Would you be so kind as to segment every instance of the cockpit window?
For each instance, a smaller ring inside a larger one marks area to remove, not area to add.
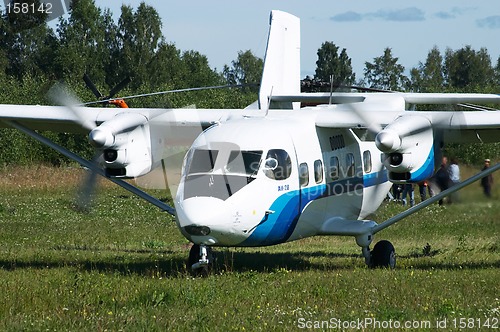
[[[241,189],[255,180],[259,169],[263,151],[245,151],[225,149],[217,150],[195,149],[187,161],[188,172],[185,180],[184,189],[184,198],[199,197],[213,197],[225,200]]]
[[[217,157],[219,150],[208,150],[196,149],[193,153],[189,168],[188,174],[205,173],[212,172],[214,167]]]
[[[260,165],[261,155],[262,157],[262,151],[231,151],[229,157],[228,162],[226,168],[226,173],[236,174],[240,174],[245,175],[252,176],[256,175]]]
[[[269,178],[277,180],[284,180],[290,177],[292,169],[291,159],[287,152],[281,149],[271,149],[268,153],[266,157],[266,164],[273,166],[265,168],[265,173]]]

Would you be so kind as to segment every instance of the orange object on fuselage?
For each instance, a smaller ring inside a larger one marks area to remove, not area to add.
[[[128,108],[128,106],[124,100],[122,99],[113,99],[115,100],[110,100],[109,103],[114,105],[120,108]]]

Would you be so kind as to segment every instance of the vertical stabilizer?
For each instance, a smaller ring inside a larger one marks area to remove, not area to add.
[[[267,110],[269,97],[271,95],[296,95],[300,93],[300,21],[297,17],[282,11],[272,10],[270,17],[270,27],[263,72],[259,95],[259,105],[261,110]],[[295,103],[289,102],[279,103],[271,102],[271,108],[276,109],[298,109],[301,103]]]

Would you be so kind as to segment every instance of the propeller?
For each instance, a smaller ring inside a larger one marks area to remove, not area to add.
[[[362,124],[375,136],[375,144],[380,151],[384,153],[389,153],[397,151],[402,146],[404,138],[423,132],[432,128],[432,124],[430,120],[423,116],[415,114],[410,114],[401,116],[396,119],[383,128],[381,124],[371,115],[369,111],[363,110],[361,106],[363,102],[359,103],[354,103],[346,104],[346,107],[350,109],[360,119]],[[438,120],[435,124],[440,123]]]
[[[378,123],[378,121],[371,116],[368,112],[364,111],[361,107],[362,103],[346,103],[348,104],[344,104],[347,108],[357,115],[357,116],[361,121],[361,122],[373,135],[377,135],[379,133],[383,130],[382,125]]]
[[[83,80],[85,81],[86,85],[93,93],[93,94],[100,100],[95,103],[109,103],[117,93],[127,86],[131,81],[131,80],[130,76],[128,76],[112,88],[107,96],[104,96],[95,85],[90,78],[86,72],[83,76]]]
[[[76,106],[80,104],[80,101],[73,95],[69,91],[65,85],[61,83],[57,83],[49,90],[48,95],[49,100],[58,105],[64,106],[67,108],[76,116],[77,122],[79,124],[84,128],[90,131],[96,128],[96,124],[94,120],[90,119],[84,109]]]
[[[75,204],[77,210],[85,213],[89,213],[91,209],[94,197],[97,190],[97,185],[98,181],[96,172],[88,168],[88,172],[84,178],[83,183],[78,190],[76,199]],[[97,151],[90,163],[97,165],[97,160],[100,156],[100,153]]]
[[[83,76],[83,80],[85,81],[86,85],[93,93],[98,99],[102,99],[103,97],[102,93],[100,92],[87,74],[85,73]]]
[[[432,122],[424,116],[413,113],[400,116],[388,124],[384,127],[370,112],[369,110],[362,107],[362,103],[353,103],[344,105],[349,109],[359,118],[361,122],[367,129],[371,133],[375,136],[375,144],[378,150],[385,154],[385,158],[390,158],[390,165],[399,165],[403,160],[403,155],[400,153],[396,153],[410,142],[404,139],[432,129]],[[382,189],[385,191],[386,185],[384,184],[387,179],[386,176],[384,162],[376,172],[377,177],[382,177],[376,181],[379,183],[375,186],[375,197],[378,197]]]
[[[90,119],[83,108],[74,107],[81,102],[73,95],[68,90],[65,85],[58,83],[49,90],[48,96],[51,101],[55,103],[67,107],[76,117],[77,123],[92,133],[97,126],[94,120]],[[92,199],[97,187],[97,173],[90,168],[78,192],[75,204],[77,210],[88,213],[92,204]],[[97,161],[101,154],[97,149],[96,152],[90,163],[91,163],[97,166]]]
[[[76,208],[81,211],[88,212],[93,198],[97,183],[97,175],[105,177],[114,183],[170,214],[175,216],[175,209],[156,198],[148,194],[127,182],[117,178],[107,176],[106,172],[97,164],[97,160],[101,157],[101,149],[97,149],[93,159],[89,161],[83,158],[37,133],[13,121],[11,125],[42,143],[50,147],[85,167],[89,172],[82,185],[76,200]],[[57,84],[48,92],[48,98],[54,103],[65,106],[75,117],[73,121],[91,132],[95,133],[100,130],[107,131],[112,136],[121,130],[125,130],[142,124],[148,119],[138,114],[119,117],[115,117],[114,120],[108,121],[108,128],[104,128],[96,124],[95,120],[89,117],[89,113],[85,112],[85,108],[74,106],[80,102],[69,91],[63,84]],[[89,137],[90,143],[99,144],[98,140],[93,142],[91,137]],[[119,128],[113,128],[116,124]]]

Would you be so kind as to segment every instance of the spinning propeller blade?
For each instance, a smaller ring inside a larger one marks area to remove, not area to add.
[[[85,81],[86,85],[94,94],[98,99],[102,99],[103,97],[102,93],[100,92],[91,80],[89,76],[85,73],[83,76],[83,80]]]
[[[96,123],[85,115],[84,109],[73,106],[81,103],[76,97],[72,95],[64,85],[60,84],[57,84],[49,90],[49,98],[56,103],[66,107],[75,115],[78,120],[78,122],[81,126],[90,131],[96,128]],[[93,195],[97,185],[97,173],[89,169],[89,173],[86,177],[77,196],[75,204],[79,211],[89,212]],[[101,153],[97,152],[91,162],[93,164],[97,166],[96,162]]]
[[[372,134],[376,135],[383,130],[382,126],[365,111],[364,111],[360,108],[361,104],[353,103],[349,103],[344,105],[348,108],[354,112],[358,117],[361,121]]]
[[[96,192],[97,186],[97,173],[89,169],[88,172],[84,178],[83,183],[78,191],[75,204],[77,210],[86,213],[90,212],[92,205],[93,198]],[[97,159],[100,155],[100,153],[96,153],[95,157],[89,162],[96,164]]]
[[[95,121],[91,120],[86,113],[84,109],[74,106],[80,104],[80,101],[74,96],[70,94],[67,88],[64,84],[59,84],[54,85],[49,91],[48,94],[49,99],[53,102],[59,105],[67,107],[76,117],[80,125],[84,128],[90,131],[96,127]]]
[[[110,90],[109,95],[105,96],[100,92],[87,74],[85,73],[83,76],[83,80],[85,81],[86,85],[93,93],[99,100],[100,101],[92,102],[93,103],[103,103],[108,104],[110,100],[111,99],[120,91],[131,82],[131,79],[129,75]]]
[[[113,88],[110,91],[108,96],[103,99],[110,99],[112,98],[120,91],[131,82],[131,80],[130,76],[128,76],[124,79]]]

